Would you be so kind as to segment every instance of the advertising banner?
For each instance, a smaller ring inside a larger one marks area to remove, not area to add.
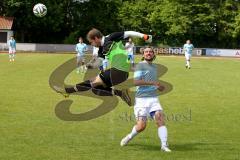
[[[235,57],[240,57],[240,48],[239,50],[235,49],[206,49],[206,55],[209,56],[220,56]]]
[[[183,48],[179,47],[154,47],[153,46],[154,50],[155,53],[161,55],[159,54],[166,55],[184,55]],[[200,55],[198,56],[202,55],[202,49],[200,48],[194,48],[193,51],[193,53],[191,54],[196,55]],[[144,47],[142,46],[137,46],[136,49],[136,54],[141,54],[143,51]]]

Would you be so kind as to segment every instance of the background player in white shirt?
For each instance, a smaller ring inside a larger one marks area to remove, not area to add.
[[[92,54],[94,58],[97,57],[98,57],[98,55],[99,47],[97,47],[93,46],[93,53]]]
[[[96,58],[96,62],[97,60],[100,64],[98,66],[101,71],[103,71],[107,69],[108,63],[108,62],[106,58],[102,58],[98,57],[98,55],[99,47],[97,47],[93,46],[93,56],[95,60]]]
[[[190,40],[188,40],[187,40],[185,45],[184,43],[183,50],[185,55],[186,61],[186,68],[190,69],[191,68],[190,63],[190,61],[192,53],[194,46],[192,45]]]
[[[131,132],[122,139],[120,145],[123,146],[127,145],[129,141],[133,139],[137,134],[141,132],[146,128],[147,119],[150,115],[155,120],[158,128],[158,135],[161,142],[161,150],[165,152],[170,152],[172,151],[168,148],[167,141],[167,129],[165,125],[164,118],[163,110],[160,103],[158,99],[157,90],[163,91],[164,87],[159,83],[157,73],[157,69],[156,65],[151,62],[155,59],[155,55],[153,49],[149,47],[148,47],[144,49],[143,58],[144,60],[137,65],[134,74],[134,83],[137,87],[135,98],[134,113],[137,121]]]
[[[85,59],[84,57],[87,50],[87,46],[84,42],[83,44],[83,40],[81,36],[79,39],[79,43],[76,45],[77,59],[77,64],[78,68],[77,69],[77,73],[81,72],[80,71],[84,72],[87,68],[85,64]]]
[[[134,66],[134,43],[132,42],[132,38],[129,38],[127,44],[126,42],[125,47],[128,53],[128,59],[131,63],[133,68]]]
[[[107,59],[106,59],[99,57],[98,56],[99,47],[97,47],[93,46],[93,48],[92,59],[86,64],[87,68],[92,69],[100,68],[98,69],[102,71],[103,71],[107,69],[107,63],[108,65]]]

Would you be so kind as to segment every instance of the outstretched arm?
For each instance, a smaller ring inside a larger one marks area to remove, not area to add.
[[[125,31],[124,34],[124,39],[129,37],[133,37],[142,38],[144,37],[144,34],[139,32],[131,31]]]
[[[144,34],[139,32],[131,31],[125,31],[124,34],[124,39],[129,37],[133,37],[142,38],[146,41],[150,43],[152,42],[152,36],[150,35]]]
[[[152,41],[152,36],[150,35],[144,34],[139,32],[131,31],[127,31],[123,32],[116,32],[111,34],[105,37],[108,39],[112,41],[117,41],[125,39],[129,37],[143,38],[146,42],[151,43]]]

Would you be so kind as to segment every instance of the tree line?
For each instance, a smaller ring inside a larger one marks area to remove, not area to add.
[[[240,48],[240,0],[90,0],[86,1],[82,0],[41,0],[47,6],[48,12],[46,16],[41,18],[36,17],[32,12],[32,8],[39,1],[35,0],[2,0],[0,3],[0,15],[5,16],[14,17],[14,23],[13,28],[17,42],[36,43],[63,43],[72,44],[76,43],[79,36],[85,37],[87,32],[94,27],[99,29],[105,34],[117,31],[133,30],[143,32],[148,34],[152,34],[155,45],[163,46],[167,45],[172,46],[178,46],[183,44],[187,39],[191,39],[197,47],[235,48]],[[141,44],[145,42],[139,40],[135,40],[136,44]]]

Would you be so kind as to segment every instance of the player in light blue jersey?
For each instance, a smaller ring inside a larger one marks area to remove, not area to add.
[[[190,64],[190,60],[191,58],[192,52],[194,48],[193,43],[192,45],[190,40],[188,40],[187,40],[185,45],[184,43],[183,50],[185,55],[186,61],[186,66],[185,64],[186,68],[190,69],[191,68]]]
[[[16,46],[16,42],[13,36],[12,35],[9,41],[8,40],[9,54],[9,60],[10,62],[15,61]]]
[[[84,43],[83,42],[83,38],[81,37],[79,38],[79,42],[76,46],[77,58],[77,63],[78,69],[77,67],[77,72],[78,74],[81,70],[81,72],[85,72],[87,69],[86,65],[85,64],[85,57],[84,59],[85,54],[88,49],[86,44]]]
[[[144,49],[143,57],[143,61],[139,63],[136,67],[134,74],[134,83],[137,87],[135,98],[134,112],[136,119],[136,125],[135,125],[130,133],[122,139],[120,145],[123,146],[127,145],[129,141],[133,139],[137,134],[143,131],[146,127],[146,123],[149,116],[155,120],[158,128],[158,135],[161,142],[161,150],[166,152],[170,152],[172,151],[168,148],[167,141],[167,129],[165,125],[164,118],[163,110],[160,103],[158,99],[157,90],[161,90],[160,91],[164,90],[164,88],[159,82],[157,74],[157,69],[156,65],[151,62],[156,58],[154,57],[156,57],[152,48],[148,47]]]

